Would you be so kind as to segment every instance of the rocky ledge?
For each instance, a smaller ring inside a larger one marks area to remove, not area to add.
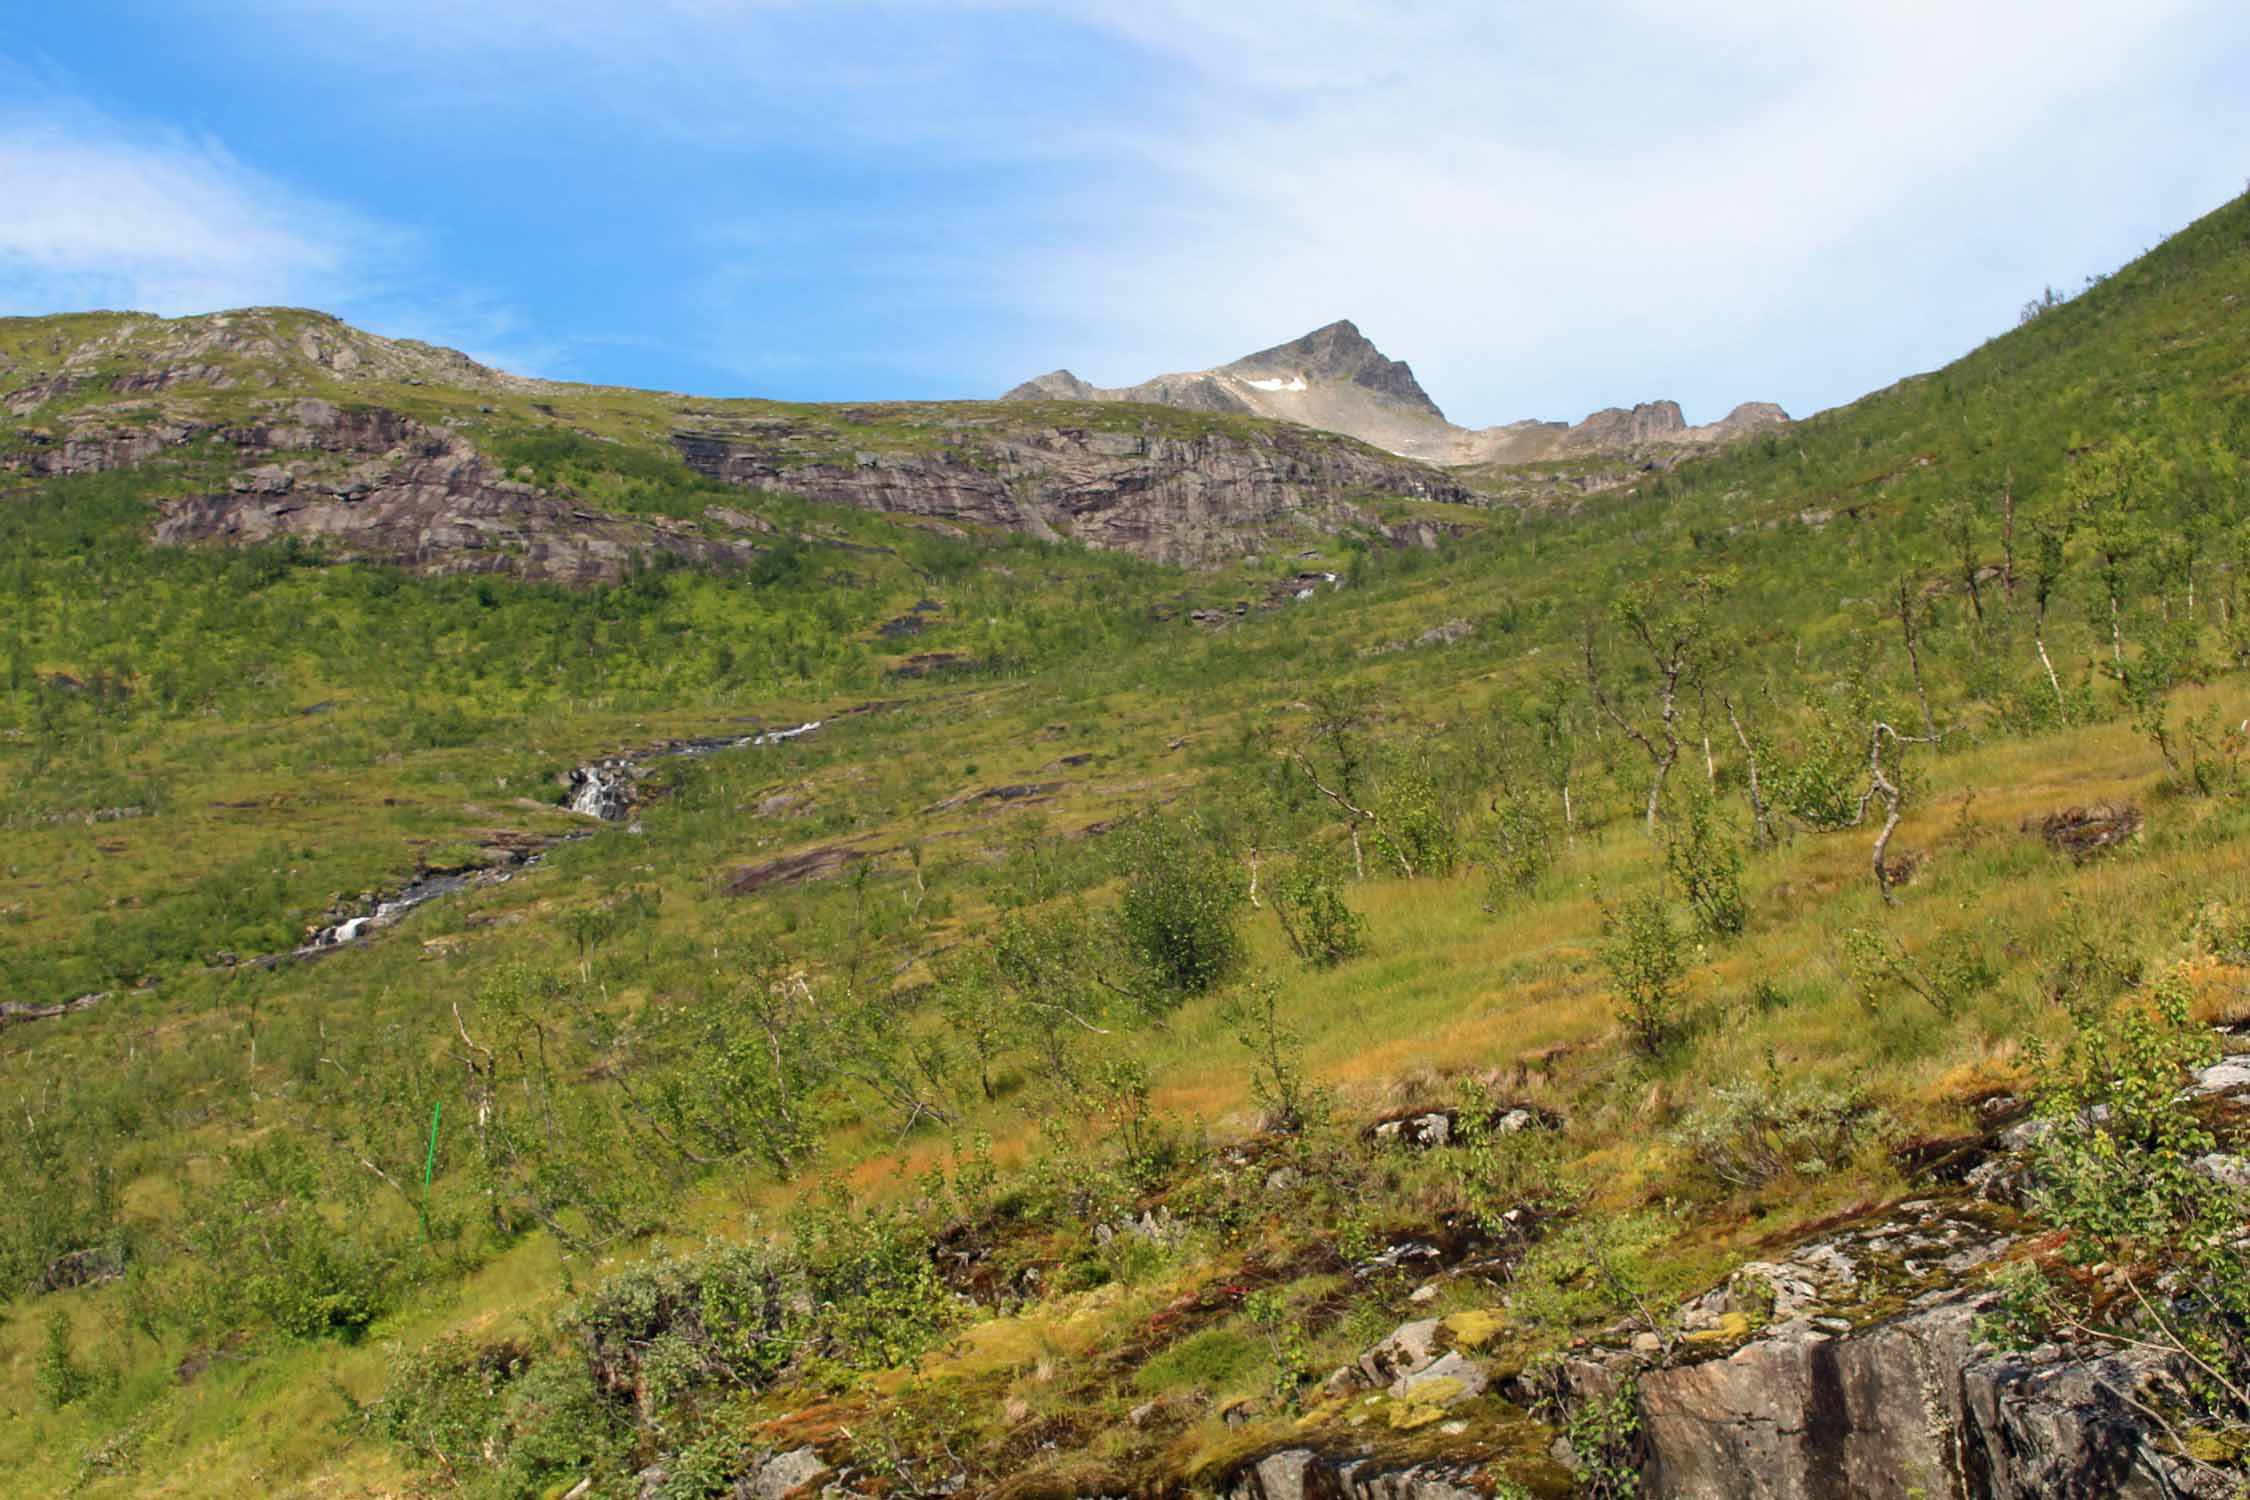
[[[130,468],[201,441],[231,449],[243,463],[222,490],[167,503],[154,531],[160,544],[251,543],[293,538],[320,543],[329,558],[399,566],[422,574],[495,573],[580,586],[616,580],[638,560],[657,554],[707,566],[747,562],[759,549],[746,542],[716,540],[661,520],[629,518],[588,510],[502,474],[459,435],[378,408],[349,410],[308,398],[279,406],[263,421],[235,426],[180,420],[119,427],[82,426],[0,458],[0,465],[31,477],[57,477]]]
[[[752,489],[786,491],[814,501],[981,524],[1184,564],[1212,562],[1264,547],[1278,534],[1362,530],[1387,536],[1395,545],[1433,545],[1437,535],[1427,522],[1388,526],[1367,507],[1377,496],[1474,503],[1477,496],[1436,470],[1324,433],[1281,426],[1244,435],[1218,430],[1192,437],[1071,427],[963,429],[936,448],[903,452],[862,451],[842,460],[816,452],[826,437],[771,418],[739,423],[712,422],[674,434],[675,445],[690,465],[715,480]]]

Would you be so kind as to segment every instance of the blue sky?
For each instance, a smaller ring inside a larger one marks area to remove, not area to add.
[[[2250,9],[2236,1],[1767,3],[1363,4],[1353,0],[964,0],[877,4],[775,0],[0,1],[0,314],[123,305],[173,314],[270,301],[326,307],[377,331],[447,343],[521,372],[694,391],[810,399],[983,396],[1060,364],[1105,385],[1220,362],[1344,316],[1407,361],[1454,420],[1479,425],[1671,395],[1704,421],[1749,398],[1810,412],[1951,359],[2003,327],[2041,286],[2077,287],[2243,189],[2250,170]]]

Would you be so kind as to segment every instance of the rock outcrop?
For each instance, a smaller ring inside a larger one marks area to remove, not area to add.
[[[1431,460],[1444,458],[1452,429],[1405,362],[1388,358],[1347,319],[1213,369],[1165,375],[1128,387],[1099,389],[1067,370],[1057,370],[1011,389],[1001,400],[1092,400],[1157,405],[1192,411],[1256,415],[1344,433],[1404,455]]]
[[[2020,1353],[1991,1349],[1977,1338],[1976,1323],[1998,1300],[1971,1273],[2007,1252],[2013,1240],[2007,1215],[1984,1205],[1925,1200],[1901,1204],[1868,1225],[1803,1244],[1778,1262],[1750,1264],[1683,1310],[1680,1344],[1669,1354],[1652,1335],[1571,1358],[1557,1376],[1567,1401],[1606,1398],[1631,1381],[1639,1413],[1643,1493],[1660,1500],[2023,1500],[2065,1495],[2091,1500],[2169,1500],[2206,1493],[2192,1465],[2169,1454],[2147,1412],[2176,1373],[2154,1352],[2044,1346]]]
[[[1429,544],[1424,522],[1388,528],[1362,501],[1388,495],[1468,504],[1476,497],[1440,472],[1326,434],[1287,428],[1240,433],[1218,429],[1191,436],[1078,426],[962,428],[937,448],[859,451],[844,459],[807,453],[802,434],[773,419],[728,424],[715,420],[675,434],[674,443],[689,465],[712,478],[746,488],[785,491],[816,501],[1000,527],[1176,563],[1202,563],[1239,555],[1286,535],[1361,528],[1386,534],[1401,544]]]
[[[664,521],[622,517],[586,509],[502,474],[461,436],[379,408],[345,409],[319,399],[278,403],[264,420],[230,426],[184,419],[129,426],[74,424],[55,440],[32,439],[0,464],[31,477],[60,477],[134,467],[199,441],[232,450],[242,464],[222,490],[168,502],[153,531],[160,544],[251,543],[291,538],[319,543],[330,558],[395,565],[425,574],[496,573],[575,585],[613,581],[640,559],[660,554],[703,565],[733,565],[751,560],[759,549],[749,543],[717,540]]]

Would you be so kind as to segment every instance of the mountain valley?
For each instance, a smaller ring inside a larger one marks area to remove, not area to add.
[[[2250,198],[2239,198],[1942,368],[1798,420],[1759,402],[1698,428],[1671,401],[1469,432],[1347,322],[1224,366],[1108,391],[1058,370],[992,401],[796,403],[537,381],[304,309],[0,318],[0,1491],[28,1496],[1054,1497],[2141,1497],[2239,1496],[2250,1468],[2250,618]]]

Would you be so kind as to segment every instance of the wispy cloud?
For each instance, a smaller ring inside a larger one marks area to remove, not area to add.
[[[0,226],[0,305],[118,300],[167,307],[281,298],[396,311],[394,327],[560,368],[574,349],[595,369],[658,382],[738,377],[776,394],[983,394],[1062,362],[1105,384],[1222,360],[1345,315],[1404,358],[1459,420],[1499,421],[1671,394],[1704,420],[1739,398],[1823,406],[1951,357],[2002,325],[2038,286],[2110,267],[2239,187],[2250,102],[2227,69],[2250,45],[2250,14],[2232,0],[1805,0],[1592,0],[1568,7],[1425,0],[769,0],[337,0],[314,11],[279,0],[220,0],[248,44],[348,101],[353,143],[377,138],[393,164],[379,214],[338,207],[351,178],[311,166],[313,189],[275,181],[205,138],[0,115],[0,190],[30,211]],[[427,273],[386,281],[381,263],[403,237],[380,222],[414,221]],[[255,126],[239,118],[230,141],[256,162]],[[510,287],[501,299],[456,293],[447,282]]]
[[[0,238],[0,312],[31,313],[70,307],[106,306],[177,314],[262,302],[335,304],[362,299],[409,247],[412,237],[331,202],[286,186],[244,164],[217,140],[170,131],[134,133],[85,110],[48,98],[38,111],[0,111]]]
[[[1589,6],[1528,21],[1496,7],[1241,4],[1218,22],[1179,0],[1105,4],[1106,23],[1199,76],[1195,118],[1152,123],[1140,142],[1160,191],[1112,237],[1070,246],[1034,270],[1046,305],[1117,331],[1115,379],[1190,353],[1179,333],[1204,331],[1201,360],[1341,314],[1416,361],[1430,387],[1469,417],[1572,416],[1585,405],[1691,389],[1704,403],[1768,395],[1823,405],[1962,350],[2047,276],[2140,248],[2119,226],[2188,171],[2204,178],[2203,207],[2233,185],[2218,122],[2162,98],[2208,44],[2213,5],[2167,0],[2126,10],[2094,0],[2007,4]],[[1155,306],[1174,332],[1142,336]]]

